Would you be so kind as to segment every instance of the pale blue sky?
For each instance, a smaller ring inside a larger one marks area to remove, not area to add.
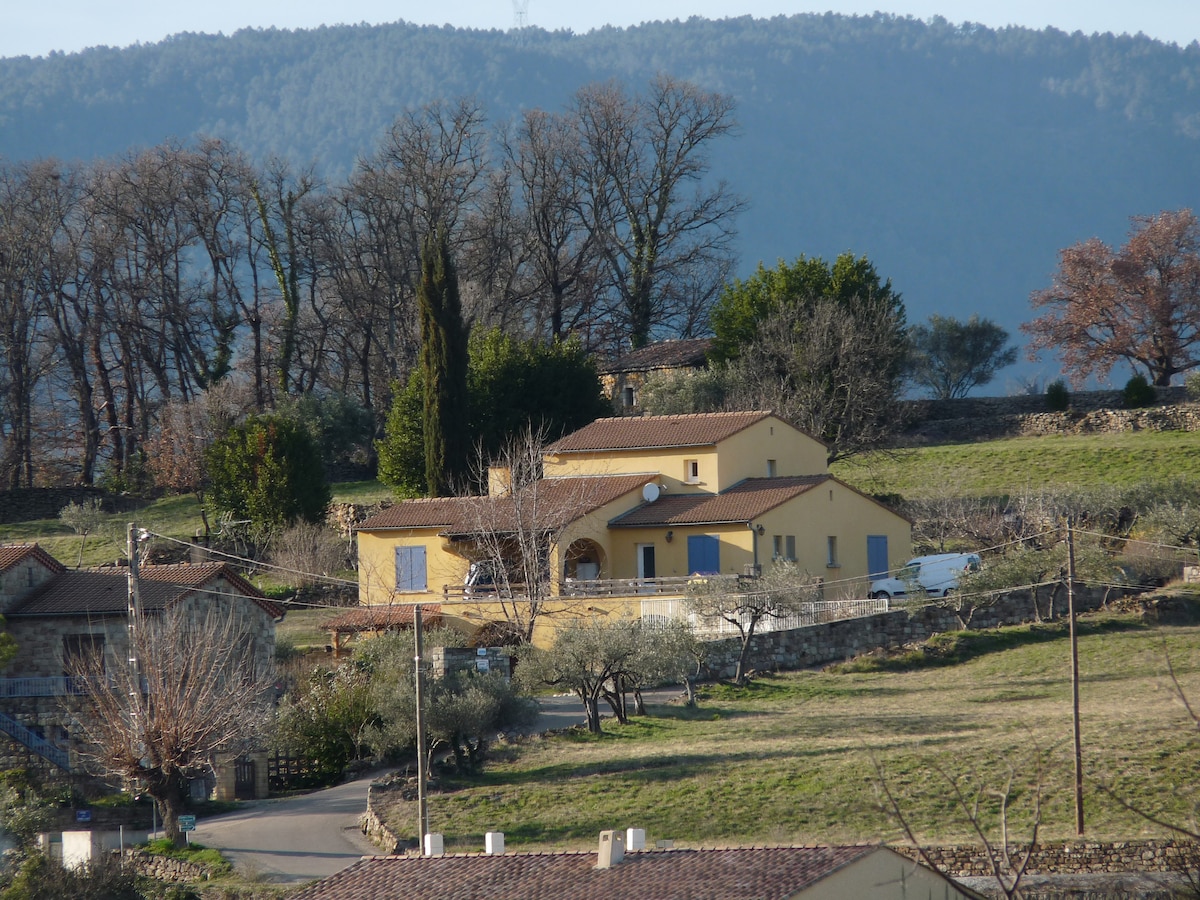
[[[96,45],[125,46],[139,42],[154,42],[183,31],[229,34],[243,27],[311,28],[322,24],[387,22],[402,19],[414,23],[504,30],[514,25],[514,0],[396,0],[387,4],[381,0],[196,0],[187,3],[169,0],[0,0],[0,56],[43,55],[55,49],[70,52]],[[615,0],[585,4],[577,0],[527,0],[527,23],[550,30],[569,29],[581,33],[606,24],[625,26],[651,20],[685,19],[694,15],[717,19],[748,14],[757,17],[830,10],[848,14],[868,14],[876,10],[923,19],[939,14],[956,23],[970,21],[993,27],[1013,24],[1037,28],[1052,26],[1066,31],[1136,33],[1184,45],[1200,39],[1200,0],[914,0],[826,0],[826,6],[786,0]]]

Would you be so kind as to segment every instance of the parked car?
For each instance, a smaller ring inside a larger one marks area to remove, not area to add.
[[[869,595],[872,599],[885,599],[905,596],[915,593],[923,593],[929,596],[943,597],[957,589],[959,576],[965,571],[977,571],[981,564],[980,556],[973,553],[952,553],[922,556],[911,559],[902,569],[893,576],[876,580],[871,583]]]

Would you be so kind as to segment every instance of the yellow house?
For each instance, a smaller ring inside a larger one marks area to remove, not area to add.
[[[905,518],[828,474],[824,444],[767,411],[600,419],[545,448],[540,480],[511,490],[504,473],[494,473],[488,496],[404,501],[378,514],[359,526],[360,596],[365,605],[408,603],[436,604],[443,621],[470,630],[495,622],[516,622],[540,643],[555,617],[542,616],[536,628],[529,619],[540,613],[569,612],[579,615],[638,613],[645,596],[681,596],[690,578],[697,575],[750,576],[779,560],[787,560],[822,582],[826,599],[865,598],[870,577],[894,568],[911,553],[911,525]],[[533,598],[534,610],[520,608],[517,597]]]

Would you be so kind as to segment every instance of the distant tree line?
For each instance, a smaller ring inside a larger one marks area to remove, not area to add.
[[[330,184],[279,160],[256,166],[236,145],[214,139],[160,145],[94,164],[0,163],[0,484],[16,487],[51,479],[128,484],[139,478],[168,408],[193,403],[222,387],[221,426],[310,394],[343,399],[379,424],[418,358],[422,337],[417,303],[423,242],[439,232],[460,280],[463,327],[492,329],[547,344],[574,338],[590,354],[608,354],[663,336],[691,336],[706,328],[708,309],[730,270],[733,221],[741,203],[722,182],[709,179],[709,146],[734,128],[730,99],[662,75],[635,94],[614,83],[585,86],[562,112],[530,111],[493,129],[475,100],[438,101],[404,111],[345,181]],[[188,415],[173,415],[172,447],[185,446]]]

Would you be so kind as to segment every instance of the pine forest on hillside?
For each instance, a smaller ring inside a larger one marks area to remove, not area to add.
[[[563,111],[582,85],[614,79],[633,91],[661,72],[733,98],[738,135],[713,147],[712,172],[748,203],[738,222],[739,275],[803,253],[831,258],[847,250],[871,258],[903,294],[912,322],[931,314],[987,315],[1011,331],[1028,316],[1029,293],[1045,286],[1059,249],[1094,235],[1118,243],[1133,216],[1195,206],[1200,173],[1200,46],[1182,48],[1145,38],[975,26],[882,15],[851,17],[828,14],[658,23],[575,34],[530,28],[505,32],[394,25],[330,27],[307,31],[245,30],[228,37],[182,34],[156,44],[0,61],[0,156],[12,162],[50,156],[87,160],[201,135],[222,137],[261,163],[276,155],[327,178],[345,178],[357,158],[372,154],[398,113],[433,101],[472,96],[493,126],[514,119],[524,110]],[[1026,369],[1028,377],[1054,377],[1048,363]]]

